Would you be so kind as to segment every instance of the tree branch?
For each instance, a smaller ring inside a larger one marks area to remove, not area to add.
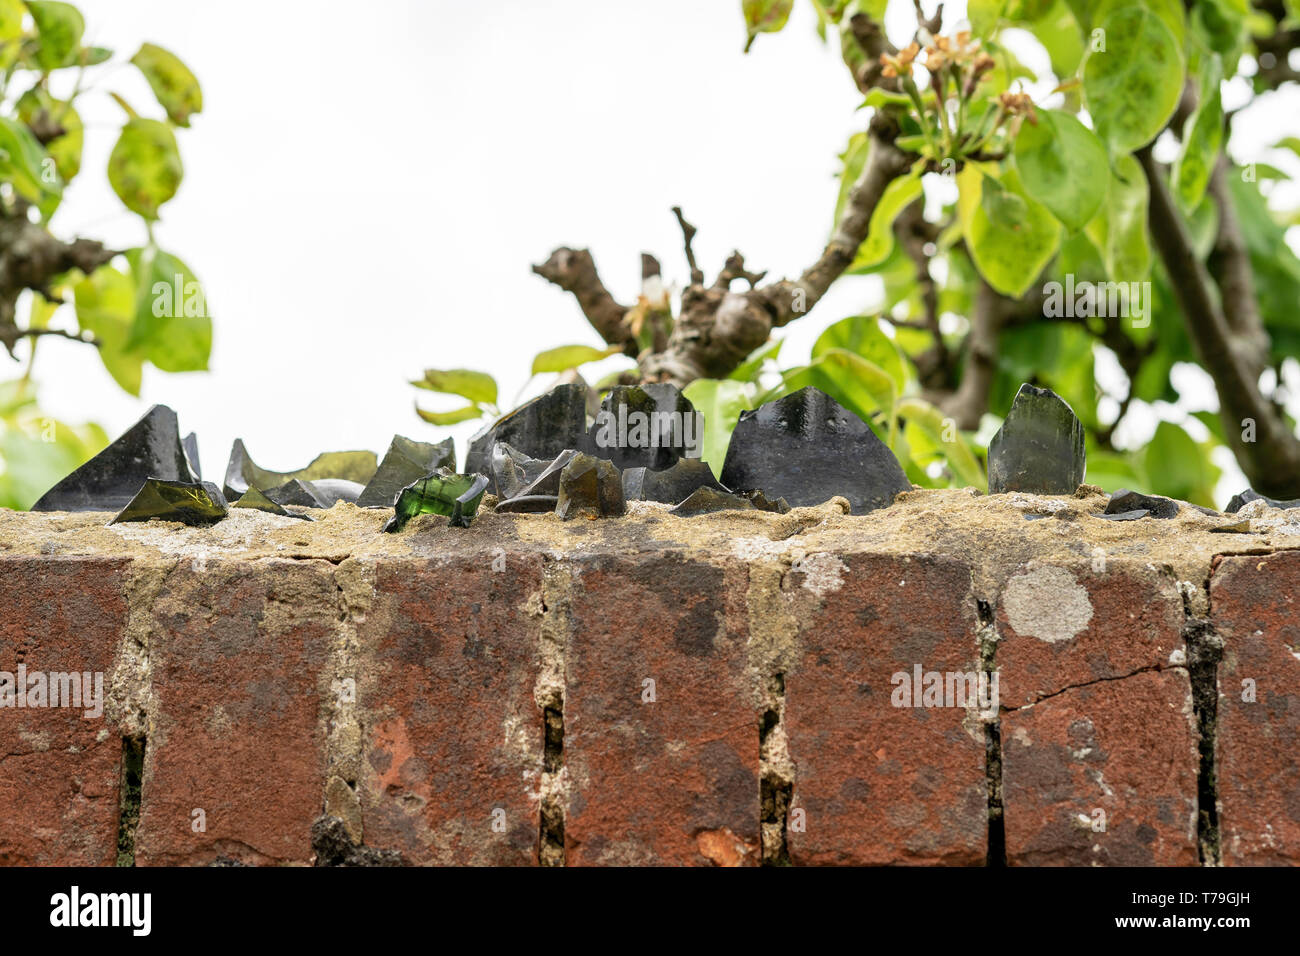
[[[623,322],[629,307],[619,304],[607,290],[600,278],[590,252],[585,249],[578,250],[562,247],[555,250],[545,262],[532,267],[532,271],[575,297],[588,321],[608,345],[623,347],[625,354],[636,357],[637,343]]]
[[[1256,333],[1267,336],[1258,320],[1257,305],[1231,305],[1242,331],[1234,330],[1214,294],[1211,277],[1195,253],[1185,225],[1174,204],[1149,145],[1136,154],[1146,174],[1150,189],[1149,220],[1153,240],[1166,270],[1200,360],[1216,383],[1226,438],[1255,490],[1273,497],[1293,497],[1300,492],[1300,442],[1276,408],[1260,392],[1258,381],[1264,369],[1257,358]],[[1255,422],[1254,441],[1243,440],[1246,419]]]

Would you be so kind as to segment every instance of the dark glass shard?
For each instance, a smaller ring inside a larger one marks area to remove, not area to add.
[[[564,467],[577,453],[572,449],[565,449],[551,461],[528,458],[503,443],[499,443],[494,451],[494,469],[504,484],[499,493],[505,498],[542,495],[557,496],[559,492],[560,476]]]
[[[307,520],[312,520],[309,516],[288,511],[278,503],[270,499],[262,492],[256,489],[251,489],[229,506],[233,508],[240,508],[253,509],[285,517]]]
[[[912,488],[896,458],[863,421],[816,388],[806,387],[779,400],[742,413],[730,441],[721,479],[723,485],[739,492],[759,489],[786,499],[791,506],[818,505],[837,495],[847,498],[855,515],[891,505],[896,495]]]
[[[614,386],[605,397],[589,434],[588,450],[599,458],[610,460],[619,469],[643,467],[659,471],[669,469],[681,459],[699,457],[703,439],[703,418],[675,386],[668,384],[648,384],[640,386]]]
[[[538,494],[540,495],[522,495],[499,502],[495,507],[495,511],[505,513],[544,513],[554,511],[558,503],[558,495]]]
[[[709,487],[700,487],[693,492],[685,499],[668,513],[684,517],[688,517],[730,510],[757,510],[753,501],[746,497],[735,495]]]
[[[324,479],[338,479],[356,483],[364,487],[374,476],[377,470],[377,458],[372,451],[329,452],[320,455],[304,468],[286,473],[273,472],[261,468],[252,461],[241,439],[235,439],[226,471],[224,493],[230,499],[236,499],[251,487],[263,490],[277,488],[292,480],[317,481]]]
[[[454,441],[450,438],[436,444],[415,441],[396,434],[375,474],[355,501],[360,508],[389,508],[394,506],[397,495],[411,483],[442,468],[455,469]]]
[[[651,501],[674,504],[684,501],[692,492],[701,487],[709,487],[719,491],[727,491],[715,478],[708,464],[697,458],[681,458],[669,468],[658,471],[644,467],[633,467],[622,471],[622,480],[625,499]]]
[[[202,477],[197,436],[196,432],[190,432],[182,441],[182,445],[190,472],[196,480],[201,481]]]
[[[265,491],[266,496],[276,504],[325,509],[330,508],[339,501],[356,502],[363,489],[361,485],[355,482],[338,479],[320,479],[312,481],[294,479],[278,487]]]
[[[1137,510],[1147,510],[1155,519],[1174,519],[1180,511],[1179,503],[1166,497],[1147,495],[1126,489],[1120,489],[1110,496],[1104,515],[1116,515]]]
[[[988,459],[989,494],[1017,492],[1047,495],[1065,495],[1074,493],[1084,479],[1086,460],[1083,428],[1068,404],[1050,389],[1038,388],[1027,383],[1022,385],[1004,422],[990,443]]]
[[[148,478],[138,492],[110,523],[147,521],[154,518],[197,526],[208,525],[221,520],[228,514],[227,501],[215,484],[208,482],[188,482]]]
[[[785,498],[778,498],[774,501],[769,499],[761,489],[747,492],[739,492],[739,496],[751,501],[757,509],[770,512],[784,514],[790,512],[790,507]]]
[[[412,518],[421,514],[445,515],[450,517],[449,525],[455,527],[468,527],[489,484],[486,476],[474,474],[457,474],[444,470],[414,481],[400,492],[394,506],[394,514],[383,527],[383,532],[400,532]]]
[[[122,511],[151,477],[168,481],[190,482],[198,479],[190,471],[181,441],[175,412],[167,406],[155,405],[134,425],[97,455],[53,486],[32,507],[32,511]]]
[[[1163,517],[1148,509],[1142,508],[1122,511],[1107,511],[1095,516],[1103,519],[1115,521],[1125,521],[1136,520],[1148,517],[1158,518]]]
[[[606,517],[622,515],[627,511],[619,471],[610,461],[582,453],[576,453],[560,472],[556,512],[564,521],[583,515]]]
[[[1249,488],[1233,496],[1225,510],[1229,514],[1235,514],[1246,504],[1255,500],[1263,500],[1270,508],[1287,509],[1300,508],[1300,499],[1288,500],[1280,500],[1261,495]]]
[[[465,467],[467,473],[491,475],[491,453],[497,442],[504,442],[524,455],[549,462],[566,449],[585,450],[587,443],[586,386],[578,384],[564,384],[514,410],[481,431],[471,439]]]

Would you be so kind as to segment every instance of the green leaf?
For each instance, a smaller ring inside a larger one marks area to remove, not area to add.
[[[50,0],[28,0],[27,6],[31,13],[38,31],[39,41],[36,52],[37,62],[41,68],[47,71],[76,63],[85,24],[81,13],[72,4]]]
[[[141,70],[158,100],[174,124],[184,127],[189,126],[189,116],[202,110],[202,93],[197,79],[181,60],[169,51],[150,43],[144,43],[130,61]]]
[[[1156,12],[1138,3],[1130,3],[1111,9],[1101,24],[1105,40],[1105,51],[1092,50],[1084,65],[1084,92],[1088,109],[1099,132],[1114,153],[1130,152],[1147,144],[1162,130],[1176,108],[1182,92],[1184,68],[1180,45],[1163,18]]]
[[[887,259],[894,246],[893,224],[904,209],[924,194],[919,169],[915,167],[907,174],[893,180],[886,186],[871,215],[867,237],[859,247],[853,263],[848,270],[850,274],[876,266]]]
[[[747,42],[745,48],[747,53],[758,33],[773,33],[778,32],[785,27],[793,7],[793,0],[742,0],[742,9],[747,29]]]
[[[869,139],[866,133],[855,133],[850,139],[845,150],[839,157],[842,167],[839,179],[839,190],[835,206],[833,224],[838,226],[852,188],[861,174],[869,154]]]
[[[967,245],[978,270],[995,290],[1014,298],[1020,298],[1033,286],[1059,246],[1061,235],[1061,225],[1047,208],[1024,196],[1014,169],[1005,170],[1000,186],[1025,200],[1026,208],[1023,224],[1009,228],[995,224],[985,211],[981,198],[989,179],[971,163],[958,176],[959,195],[958,209]]]
[[[710,466],[715,476],[720,477],[731,435],[742,411],[752,408],[753,404],[749,389],[741,382],[732,380],[698,379],[688,384],[682,393],[704,417],[705,422],[702,457]]]
[[[20,0],[0,0],[0,44],[23,36],[23,22],[27,12],[25,4]]]
[[[1064,0],[1056,0],[1055,4],[1046,10],[1041,17],[1029,24],[1029,28],[1048,53],[1053,74],[1063,81],[1074,76],[1083,57],[1084,45],[1080,25]]]
[[[39,87],[34,87],[23,94],[16,105],[19,117],[28,127],[32,127],[42,113],[58,122],[64,133],[45,144],[45,152],[53,161],[58,177],[65,185],[79,173],[84,137],[84,127],[79,114],[71,103],[57,100]],[[42,164],[42,178],[48,186],[50,178],[46,165]]]
[[[1183,428],[1171,422],[1163,421],[1158,426],[1154,435],[1143,452],[1143,466],[1152,492],[1198,504],[1213,507],[1213,490],[1221,471],[1209,461],[1209,449],[1197,444]]]
[[[836,349],[851,352],[863,358],[886,373],[892,383],[894,395],[902,394],[910,377],[908,365],[905,361],[897,344],[881,329],[877,317],[869,315],[848,317],[833,324],[821,334],[812,347],[811,356],[814,360]]]
[[[1213,169],[1218,159],[1223,137],[1223,113],[1220,86],[1222,75],[1221,61],[1217,53],[1202,57],[1202,73],[1200,83],[1200,99],[1197,109],[1187,121],[1183,130],[1182,149],[1173,167],[1171,185],[1174,195],[1184,212],[1194,209],[1204,195]]]
[[[980,39],[990,37],[1004,13],[1007,6],[1008,0],[969,0],[967,7],[967,13],[971,26],[971,31],[974,36]]]
[[[622,353],[623,346],[612,346],[602,350],[583,345],[571,345],[559,347],[541,352],[534,359],[531,371],[533,375],[560,372]],[[493,398],[487,400],[495,403],[495,382],[493,388]]]
[[[114,380],[129,394],[139,396],[144,358],[142,351],[128,347],[128,341],[135,318],[135,285],[131,278],[106,264],[73,285],[75,308],[80,329],[92,333],[100,343],[98,351],[103,364]]]
[[[176,194],[183,176],[183,168],[174,134],[166,122],[136,117],[126,123],[109,159],[108,175],[111,186],[127,207],[147,220],[157,220],[160,207]]]
[[[494,378],[486,373],[464,369],[452,369],[448,370],[426,369],[423,380],[411,382],[416,387],[442,393],[458,395],[476,403],[496,405],[498,396],[498,388]]]
[[[447,426],[481,417],[485,412],[477,405],[472,404],[462,408],[446,412],[435,412],[426,410],[416,406],[417,413],[424,421],[437,426]]]
[[[171,372],[198,371],[207,369],[212,345],[212,325],[202,287],[188,266],[179,258],[153,247],[129,249],[125,253],[135,281],[135,313],[126,347],[143,351],[145,358],[161,370]]]
[[[742,382],[756,382],[766,361],[777,359],[784,343],[784,339],[774,339],[754,350],[727,378]]]
[[[45,163],[49,156],[25,124],[5,116],[0,116],[0,178],[11,183],[16,191],[27,200],[38,203],[47,197],[61,196],[62,186],[53,163]]]
[[[1148,183],[1139,163],[1131,154],[1116,156],[1111,172],[1106,203],[1101,213],[1087,228],[1087,233],[1101,252],[1109,278],[1114,281],[1139,281],[1148,275],[1151,260],[1148,232]]]
[[[956,426],[954,420],[945,417],[937,407],[920,399],[908,398],[898,402],[897,412],[909,425],[918,428],[945,459],[954,476],[962,486],[972,486],[981,490],[987,490],[987,479],[984,470],[969,441]]]
[[[1096,135],[1071,114],[1056,110],[1039,111],[1037,125],[1026,123],[1019,131],[1014,148],[1015,162],[1026,194],[1046,206],[1072,233],[1082,229],[1096,214],[1106,196],[1108,181],[1108,163],[1106,149]]]

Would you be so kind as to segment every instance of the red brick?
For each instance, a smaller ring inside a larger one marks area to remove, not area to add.
[[[544,747],[543,712],[534,701],[541,620],[528,601],[541,587],[540,558],[511,556],[504,571],[492,570],[492,556],[464,556],[445,561],[383,561],[377,566],[375,603],[359,628],[362,676],[359,686],[364,738],[364,777],[360,786],[365,844],[372,847],[398,850],[414,864],[525,865],[536,863],[540,824],[538,790]]]
[[[996,654],[1001,702],[1004,707],[1022,706],[1071,686],[1124,676],[1144,668],[1168,665],[1174,652],[1184,653],[1182,626],[1184,618],[1182,598],[1170,576],[1139,565],[1109,561],[1104,571],[1089,562],[1067,567],[1033,564],[1012,574],[1000,592],[997,613],[998,644]]]
[[[747,664],[744,572],[730,577],[723,568],[671,554],[657,557],[606,558],[575,565],[572,586],[572,630],[568,639],[564,755],[569,788],[565,837],[567,864],[754,865],[759,859],[759,707]],[[647,680],[653,680],[655,702],[642,701]]]
[[[122,740],[106,714],[87,720],[84,708],[0,708],[0,865],[111,865],[116,857]],[[29,672],[102,673],[105,699],[111,686],[113,663],[125,631],[127,612],[122,588],[129,561],[117,559],[32,557],[0,559],[0,671],[15,674],[21,662]]]
[[[204,864],[221,855],[251,864],[310,863],[312,856],[310,825],[321,812],[325,753],[322,701],[329,688],[330,651],[340,607],[330,565],[322,562],[209,560],[203,565],[183,561],[170,573],[153,606],[150,645],[153,691],[140,820],[136,835],[137,865]],[[206,831],[195,832],[193,811],[204,811]]]
[[[893,707],[894,673],[911,674],[916,663],[926,671],[979,671],[975,603],[970,594],[970,572],[963,564],[941,557],[846,556],[839,589],[826,592],[824,605],[801,634],[798,664],[786,675],[785,727],[796,772],[792,808],[805,812],[805,832],[790,827],[788,846],[794,864],[984,864],[987,851],[987,799],[984,728],[965,708]]]
[[[1300,552],[1290,551],[1267,556],[1225,557],[1211,578],[1212,627],[1225,643],[1218,676],[1219,686],[1216,759],[1221,851],[1224,865],[1300,865]],[[1254,703],[1243,700],[1246,680],[1254,681]]]
[[[1192,866],[1197,864],[1197,738],[1186,671],[1179,667],[1080,686],[1004,715],[1001,721],[1003,798],[1007,861],[1012,865],[1045,865]],[[1104,825],[1104,831],[1093,831],[1094,821]]]

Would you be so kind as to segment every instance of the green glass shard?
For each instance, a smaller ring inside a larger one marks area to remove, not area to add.
[[[211,524],[221,520],[228,514],[228,505],[220,489],[210,482],[187,482],[148,478],[134,498],[109,523],[147,521],[154,518],[197,526]]]
[[[374,477],[378,467],[378,457],[371,451],[330,452],[320,455],[306,467],[292,472],[282,473],[270,471],[259,467],[251,460],[241,439],[235,439],[225,478],[225,494],[230,498],[237,498],[250,488],[269,490],[296,479],[311,481],[323,479],[342,479],[364,485]]]
[[[306,520],[313,520],[309,516],[290,512],[281,505],[270,499],[262,492],[256,489],[251,489],[231,505],[231,507],[253,509],[281,516]]]
[[[388,532],[401,531],[410,519],[421,514],[432,514],[450,516],[450,527],[468,527],[481,501],[488,484],[486,476],[474,474],[455,474],[444,469],[416,481],[402,489],[395,502],[393,515],[381,530]]]

